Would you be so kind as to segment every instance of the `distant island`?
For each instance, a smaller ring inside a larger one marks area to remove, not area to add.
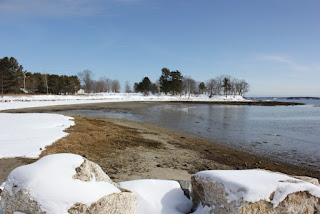
[[[288,97],[285,99],[296,100],[320,100],[320,97]]]
[[[320,97],[244,97],[245,99],[256,100],[275,100],[279,99],[282,100],[286,99],[291,100],[320,100]]]

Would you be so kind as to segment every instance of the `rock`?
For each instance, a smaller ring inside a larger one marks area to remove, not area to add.
[[[137,199],[133,200],[133,193],[128,191],[129,192],[123,192],[119,194],[112,194],[104,197],[89,206],[88,206],[84,204],[78,203],[72,206],[68,211],[68,213],[73,214],[104,214],[108,213],[113,214],[123,214],[132,213],[132,214],[136,213],[136,209]]]
[[[317,178],[314,178],[306,176],[295,176],[293,177],[307,182],[308,182],[318,186],[320,186],[319,181]]]
[[[180,185],[180,186],[183,191],[185,196],[189,199],[190,199],[191,189],[192,191],[191,181],[189,180],[177,180],[177,181]]]
[[[97,181],[104,181],[115,184],[110,178],[101,168],[99,165],[86,159],[84,159],[84,161],[80,166],[76,168],[76,172],[77,172],[73,177],[73,179],[78,179],[84,181],[91,181],[94,179]]]
[[[305,179],[297,179],[283,174],[270,172],[263,170],[213,170],[200,172],[192,176],[191,180],[192,186],[191,196],[193,201],[193,212],[201,206],[204,208],[209,207],[210,213],[252,214],[255,213],[281,214],[302,213],[320,213],[320,187],[305,181],[308,180],[315,181],[311,178]]]
[[[44,157],[32,164],[19,167],[12,171],[9,175],[2,193],[2,198],[0,204],[4,214],[10,214],[19,211],[25,213],[39,214],[56,213],[71,213],[75,214],[86,213],[136,213],[137,199],[136,194],[119,186],[110,179],[102,170],[100,166],[78,155],[68,154],[57,154]]]

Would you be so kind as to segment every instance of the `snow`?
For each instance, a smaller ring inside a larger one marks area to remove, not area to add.
[[[191,214],[207,214],[211,213],[209,214],[214,214],[213,209],[214,211],[215,206],[214,205],[210,207],[205,205],[204,207],[201,202],[200,203],[197,209]]]
[[[302,191],[306,191],[315,196],[316,197],[320,197],[320,187],[310,183],[297,179],[288,176],[283,174],[271,172],[263,170],[210,170],[208,171],[203,171],[196,173],[196,176],[209,179],[213,182],[218,182],[224,185],[225,188],[228,195],[227,197],[228,203],[232,201],[238,201],[243,198],[246,201],[254,203],[260,200],[264,200],[269,201],[276,207],[281,201],[285,199],[287,195],[293,193]],[[271,202],[269,198],[272,192],[275,192],[273,199],[272,198]]]
[[[82,156],[71,154],[56,154],[43,157],[35,163],[19,167],[12,171],[8,177],[5,186],[5,190],[12,194],[12,188],[14,185],[18,186],[18,190],[25,189],[29,191],[30,196],[36,200],[44,211],[48,213],[68,213],[68,209],[75,203],[82,203],[89,206],[94,202],[107,195],[122,192],[117,188],[108,182],[84,181],[72,178],[76,173],[75,169],[81,165],[84,160]]]
[[[177,181],[167,180],[144,179],[140,180],[127,181],[119,183],[120,187],[130,190],[138,194],[137,214],[148,214],[150,213],[155,214],[159,213],[166,214],[175,214],[188,213],[191,209],[192,203],[184,194]]]
[[[90,103],[113,102],[122,102],[145,101],[197,101],[201,102],[224,101],[246,101],[242,96],[219,96],[217,95],[210,98],[206,95],[190,96],[191,97],[186,96],[154,95],[145,96],[139,93],[96,93],[98,94],[80,95],[26,95],[4,96],[3,100],[0,100],[0,111],[2,110],[24,108],[45,106],[64,105],[81,104]]]
[[[68,128],[74,124],[73,118],[56,114],[43,114],[45,113],[37,114],[18,114],[0,113],[0,158],[17,157],[24,157],[37,158],[45,147],[45,146],[50,145],[57,140],[69,134],[62,131]]]

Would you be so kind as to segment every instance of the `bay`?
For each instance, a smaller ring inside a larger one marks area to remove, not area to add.
[[[320,100],[290,100],[294,102],[304,102],[308,105],[300,106],[246,106],[179,103],[149,103],[145,108],[139,109],[129,109],[125,111],[109,110],[93,110],[87,109],[83,110],[65,111],[59,112],[63,114],[70,114],[87,116],[92,117],[109,117],[120,118],[140,122],[147,123],[171,129],[171,130],[191,136],[205,139],[211,142],[220,144],[272,159],[290,163],[320,171]]]

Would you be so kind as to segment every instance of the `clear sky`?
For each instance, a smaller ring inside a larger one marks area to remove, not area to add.
[[[250,96],[320,96],[320,0],[172,0],[26,0],[0,0],[0,57],[13,56],[30,72],[74,75],[86,69],[92,70],[97,78],[104,76],[113,79],[119,79],[123,87],[126,80],[132,84],[147,76],[153,81],[159,78],[163,67],[181,71],[183,75],[189,75],[198,81],[206,81],[211,78],[224,74],[247,80],[251,86]]]

